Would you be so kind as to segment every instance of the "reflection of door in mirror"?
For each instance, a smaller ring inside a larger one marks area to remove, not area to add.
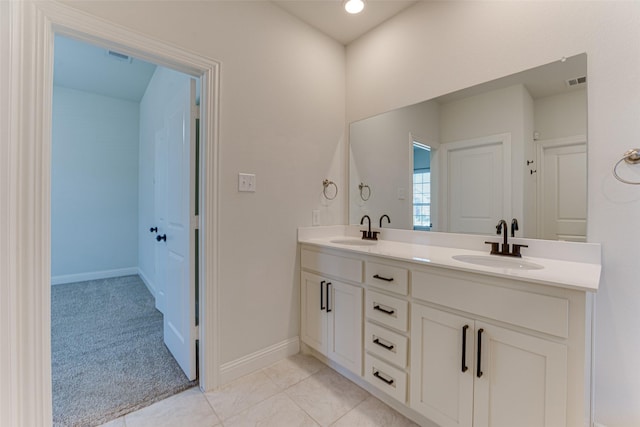
[[[431,151],[430,147],[419,142],[413,140],[413,229],[427,231],[431,229],[431,170]]]
[[[443,200],[443,224],[448,231],[459,233],[492,234],[498,220],[511,217],[511,138],[509,133],[490,136],[448,143],[442,146],[445,158],[443,162],[443,184],[448,190]]]
[[[538,237],[544,239],[586,242],[587,187],[586,182],[587,165],[586,152],[586,137],[580,136],[556,140],[537,141],[538,151],[537,155],[538,163],[537,171],[538,195],[539,200],[537,217],[538,227]]]

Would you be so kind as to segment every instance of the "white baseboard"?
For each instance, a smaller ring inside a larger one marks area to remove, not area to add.
[[[138,274],[138,267],[128,267],[130,268],[125,268],[92,272],[65,275],[51,276],[51,285],[55,285],[69,283],[100,279]]]
[[[285,358],[298,353],[300,349],[299,338],[294,337],[230,362],[224,363],[220,368],[220,385],[223,385],[243,376],[264,368],[277,362]]]
[[[155,300],[156,296],[156,292],[155,288],[152,283],[139,267],[137,269],[137,273],[139,277],[140,277],[147,288],[154,298]]]

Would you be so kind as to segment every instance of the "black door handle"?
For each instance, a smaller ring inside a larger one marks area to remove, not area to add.
[[[468,325],[464,325],[462,329],[462,356],[461,369],[463,373],[467,371],[469,369],[466,365],[466,334],[469,327]]]
[[[156,232],[158,232],[158,227],[156,226],[157,227],[152,227],[148,230],[153,233],[154,232],[158,233]]]
[[[373,277],[373,278],[389,282],[391,282],[394,280],[391,276],[391,278],[384,277],[377,274],[376,273]]]
[[[331,299],[330,301],[331,293],[330,288],[329,288],[332,284],[331,282],[327,282],[327,292],[326,290],[327,298],[327,305],[326,309],[327,313],[331,312],[332,311],[331,306]]]
[[[161,241],[165,241],[166,243],[166,234],[162,234],[164,235],[160,235],[156,236],[156,240],[159,242]]]
[[[324,280],[320,282],[320,311],[325,310],[326,307],[324,305],[324,291],[323,289],[326,282]]]
[[[482,338],[482,334],[484,331],[482,328],[478,330],[477,341],[477,376],[478,378],[482,377],[483,373],[481,369],[481,356]]]

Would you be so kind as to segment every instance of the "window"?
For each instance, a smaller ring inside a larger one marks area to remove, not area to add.
[[[429,230],[431,227],[431,179],[429,170],[424,170],[422,171],[414,171],[413,178],[413,225],[415,230]]]

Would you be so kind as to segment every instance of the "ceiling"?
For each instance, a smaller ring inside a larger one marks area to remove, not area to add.
[[[129,61],[115,55],[110,55],[107,49],[99,47],[73,39],[56,35],[54,45],[54,85],[95,93],[102,95],[136,102],[140,102],[156,67],[155,65],[133,58]]]
[[[403,10],[418,2],[414,0],[365,0],[365,8],[360,14],[352,15],[345,12],[343,0],[273,0],[273,2],[291,14],[343,44],[346,45]]]
[[[133,58],[127,59],[119,58],[118,54],[113,55],[106,49],[73,39],[56,35],[55,42],[54,69],[54,84],[60,86],[81,90],[136,102],[140,102],[156,67],[155,65]],[[345,45],[351,42],[393,16],[417,2],[405,0],[365,0],[365,9],[360,14],[352,15],[345,12],[342,0],[273,0],[273,3],[313,27]]]

